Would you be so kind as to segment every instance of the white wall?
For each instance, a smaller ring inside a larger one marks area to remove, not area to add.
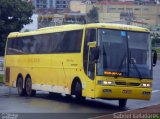
[[[38,14],[33,14],[31,18],[32,18],[33,22],[27,25],[24,25],[24,28],[20,31],[22,32],[26,30],[26,29],[31,30],[36,30],[38,27],[38,21],[37,17],[38,19]]]

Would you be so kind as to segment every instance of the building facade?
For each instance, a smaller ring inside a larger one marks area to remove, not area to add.
[[[34,5],[35,9],[68,9],[69,8],[69,4],[70,0],[32,0],[32,4]]]
[[[69,8],[69,0],[56,0],[56,5],[55,3],[56,9],[65,9]]]
[[[72,2],[71,1],[70,7],[72,11],[80,11],[80,13],[82,13],[87,14],[93,7],[94,6],[98,8],[99,18],[99,22],[122,22],[124,21],[129,22],[133,22],[139,24],[143,24],[151,26],[154,25],[160,25],[160,5],[155,4],[154,6],[153,4],[147,5],[138,5],[133,3],[127,2],[105,2],[93,4],[85,4],[79,3],[80,8],[79,6],[78,8],[80,9],[75,8],[75,3],[78,7],[78,2],[74,2],[76,1]]]

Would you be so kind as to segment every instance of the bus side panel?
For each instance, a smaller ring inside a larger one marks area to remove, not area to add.
[[[50,54],[46,55],[38,55],[35,57],[39,59],[38,64],[34,63],[32,75],[33,84],[33,88],[37,90],[42,90],[52,92],[65,93],[69,93],[68,89],[65,88],[65,80],[66,78],[63,66],[63,59],[61,54]]]
[[[81,53],[76,53],[72,54],[64,54],[63,56],[64,66],[66,78],[65,83],[69,89],[70,93],[71,91],[71,89],[72,83],[75,78],[79,78],[82,84],[82,95],[85,96],[87,95],[86,88],[87,90],[87,79],[85,74],[84,73],[82,61],[84,60],[82,60],[83,56],[82,58]]]
[[[52,92],[56,92],[57,90],[57,89],[56,85],[59,78],[55,76],[57,75],[57,70],[52,64],[52,56],[50,54],[46,54],[44,55],[33,55],[31,58],[33,71],[30,74],[32,79],[33,85],[33,89],[38,90],[42,90]]]

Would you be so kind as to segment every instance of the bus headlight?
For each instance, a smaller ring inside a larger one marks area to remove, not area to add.
[[[142,83],[142,85],[140,86],[148,88],[151,87],[151,83]]]
[[[98,81],[98,85],[114,85],[116,84],[112,81],[108,81],[100,80]]]

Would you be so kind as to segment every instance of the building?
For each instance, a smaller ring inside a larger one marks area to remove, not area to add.
[[[55,3],[56,9],[65,9],[69,8],[69,0],[56,0],[56,5]]]
[[[79,6],[78,8],[80,9],[73,9],[75,8],[73,2],[70,5],[71,10],[74,11],[80,11],[80,13],[86,14],[91,10],[93,6],[98,7],[99,18],[99,22],[124,22],[128,23],[131,22],[135,24],[150,25],[148,26],[156,25],[160,25],[160,5],[153,4],[141,5],[134,4],[133,2],[109,2],[101,1],[103,2],[98,2],[95,4],[85,4],[79,3],[80,8]],[[78,2],[76,4],[78,7]]]
[[[160,24],[160,6],[158,5],[143,5],[127,4],[122,4],[124,5],[118,4],[113,4],[115,5],[109,4],[104,4],[100,5],[97,5],[97,6],[99,9],[99,15],[100,15],[103,20],[104,18],[103,22],[111,22],[115,20],[108,20],[108,18],[115,18],[115,16],[111,16],[114,14],[119,14],[119,18],[117,15],[116,17],[118,17],[117,20],[119,19],[119,21],[125,20],[130,21],[138,22],[142,24],[155,25],[156,25]],[[110,16],[105,16],[103,15],[104,13],[108,15]]]
[[[41,14],[41,15],[39,14],[37,21],[38,19],[38,28],[40,28],[52,26],[56,26],[66,24],[82,24],[86,23],[85,14],[77,13],[64,13],[60,14]]]
[[[63,24],[85,24],[86,22],[86,14],[78,13],[64,13]]]
[[[35,9],[44,9],[49,8],[48,4],[49,6],[48,1],[49,0],[32,0],[32,4],[34,5]]]
[[[80,0],[71,0],[70,3],[70,10],[73,12],[80,12],[81,8],[82,1]]]
[[[64,9],[68,9],[69,7],[69,1],[71,0],[32,0],[32,4],[34,5],[35,9],[61,9],[59,10]]]
[[[62,25],[63,24],[64,14],[42,14],[40,15],[39,13],[38,20],[38,28],[48,27],[51,26],[55,26]]]

